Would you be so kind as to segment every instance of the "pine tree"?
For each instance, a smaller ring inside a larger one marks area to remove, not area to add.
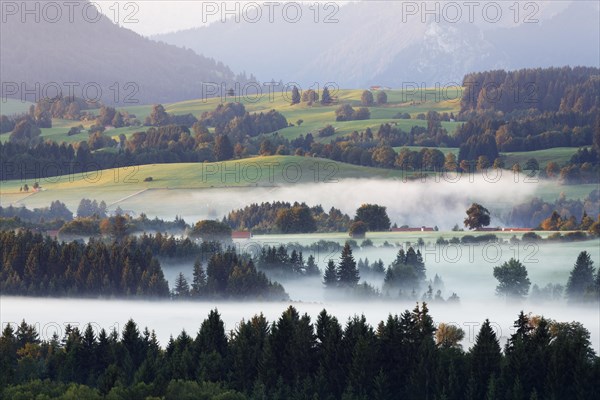
[[[565,291],[566,296],[570,302],[578,302],[583,301],[586,290],[589,287],[593,285],[594,279],[594,272],[595,272],[590,255],[587,251],[582,251],[578,256],[575,264],[570,274]]]
[[[324,277],[324,283],[326,287],[331,288],[336,287],[338,283],[337,268],[333,260],[330,259],[325,270]]]
[[[214,381],[223,380],[226,366],[225,364],[228,348],[228,343],[223,321],[217,309],[210,311],[208,318],[204,320],[197,336],[194,342],[194,348],[195,354],[199,359],[199,374],[202,379]]]
[[[193,278],[190,293],[191,296],[196,298],[201,297],[204,293],[206,286],[206,274],[202,266],[200,259],[197,259],[194,264],[193,269]]]
[[[0,357],[0,376],[0,387],[4,388],[6,386],[14,382],[18,362],[17,355],[18,346],[17,345],[17,340],[14,329],[10,323],[7,323],[0,337],[0,353],[3,357]]]
[[[301,103],[300,102],[301,98],[298,88],[295,86],[293,86],[292,91],[292,99],[291,103],[292,105]]]
[[[356,286],[360,278],[359,272],[354,257],[353,258],[351,247],[347,241],[341,253],[340,262],[338,268],[338,279],[341,286],[345,286],[352,287]]]
[[[384,274],[385,272],[384,264],[382,260],[380,258],[379,260],[373,263],[372,271],[375,273],[380,274]]]
[[[320,275],[320,271],[318,267],[315,262],[315,259],[313,255],[309,255],[308,259],[307,260],[306,267],[305,271],[307,276],[309,276]]]
[[[185,277],[181,271],[175,281],[175,286],[173,290],[173,297],[176,298],[182,298],[189,297],[190,293],[190,290],[189,285],[186,278]]]
[[[492,376],[497,376],[500,371],[501,355],[501,351],[497,336],[491,326],[489,320],[486,319],[476,337],[476,342],[470,352],[471,358],[471,376],[474,380],[475,384],[474,390],[475,398],[478,399],[484,398],[485,393],[488,388],[489,382]]]

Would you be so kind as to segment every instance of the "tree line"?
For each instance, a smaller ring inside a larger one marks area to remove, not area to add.
[[[461,96],[461,114],[471,111],[498,111],[507,114],[520,110],[556,111],[565,112],[573,111],[585,113],[600,108],[599,85],[598,77],[600,69],[595,67],[571,67],[567,66],[558,68],[529,68],[513,71],[497,70],[473,73],[467,74],[463,79],[463,85],[466,89]]]
[[[466,122],[457,129],[455,137],[461,145],[460,160],[475,160],[482,155],[489,157],[494,151],[528,151],[546,149],[556,147],[583,147],[592,146],[590,159],[597,178],[600,149],[600,95],[599,69],[590,67],[561,67],[563,68],[527,69],[512,71],[499,70],[468,74],[464,77],[463,84],[466,88],[461,97],[461,111],[458,118]]]
[[[264,271],[271,275],[286,277],[301,276],[317,276],[321,273],[319,268],[316,263],[314,255],[310,254],[305,262],[302,250],[291,249],[291,253],[282,245],[278,246],[263,246],[259,254],[255,257],[257,266],[259,270]]]
[[[600,388],[600,361],[590,344],[590,333],[578,322],[558,322],[541,316],[519,313],[506,344],[502,347],[494,323],[486,319],[477,329],[470,348],[464,349],[465,330],[454,324],[434,323],[427,304],[423,303],[371,326],[363,315],[351,317],[344,323],[323,309],[314,321],[291,305],[275,320],[270,322],[260,313],[227,330],[217,310],[211,310],[194,337],[184,330],[161,347],[154,331],[140,328],[132,319],[128,321],[121,332],[66,326],[62,335],[56,333],[50,338],[41,338],[35,326],[24,321],[17,325],[7,324],[0,337],[0,388],[3,398],[41,398],[132,399],[190,399],[194,398],[243,399],[417,399],[479,400],[484,399],[593,398]]]
[[[230,211],[223,221],[235,230],[250,230],[257,233],[269,233],[273,232],[292,233],[329,232],[342,232],[346,230],[350,222],[350,217],[333,207],[327,212],[319,205],[310,207],[303,203],[294,202],[294,203],[276,201],[274,202],[253,203],[241,209]]]
[[[39,129],[51,123],[51,117],[67,106],[61,103],[40,102],[17,121],[6,116],[2,118],[3,129],[12,129],[10,142],[0,149],[0,153],[7,162],[22,165],[22,178],[40,178],[39,165],[57,164],[74,173],[114,167],[158,163],[221,161],[257,155],[311,155],[359,165],[418,170],[439,170],[442,165],[438,152],[426,157],[413,154],[397,155],[392,148],[401,146],[460,147],[454,170],[470,171],[476,166],[481,170],[492,165],[504,168],[498,152],[527,151],[569,146],[582,148],[579,154],[560,170],[561,177],[566,183],[597,180],[600,164],[600,133],[598,68],[565,68],[529,69],[510,72],[500,70],[469,74],[463,79],[467,88],[463,93],[459,118],[463,123],[452,136],[441,125],[449,116],[431,110],[421,117],[427,121],[427,127],[413,126],[408,133],[391,124],[382,124],[375,134],[369,127],[364,131],[336,137],[329,143],[314,143],[313,136],[325,137],[334,135],[335,129],[329,126],[290,141],[276,132],[290,125],[281,113],[271,110],[265,113],[248,113],[242,103],[221,103],[212,111],[204,113],[198,118],[190,114],[182,115],[168,114],[161,104],[155,105],[145,124],[148,128],[135,134],[128,140],[122,134],[118,141],[101,134],[105,126],[127,124],[132,117],[109,107],[102,107],[87,140],[63,149],[42,142]],[[346,104],[337,109],[340,120],[356,119],[359,112]],[[107,146],[118,146],[118,155],[94,151]],[[361,104],[373,104],[373,95],[369,92],[362,95]],[[4,170],[1,179],[15,179],[21,176],[6,177]],[[310,90],[302,94],[310,97]],[[322,101],[327,97],[324,89]],[[324,104],[333,102],[330,98]]]
[[[18,232],[0,232],[0,258],[3,262],[0,272],[0,290],[6,294],[34,296],[105,297],[131,297],[164,298],[172,296],[158,258],[197,259],[194,266],[195,274],[205,276],[201,292],[197,291],[198,297],[211,298],[258,298],[268,300],[287,299],[287,294],[279,283],[270,281],[263,272],[258,271],[249,255],[240,255],[231,247],[224,249],[217,243],[211,242],[195,243],[188,239],[179,239],[160,234],[137,237],[130,236],[108,243],[91,238],[87,243],[76,241],[66,243],[27,230]],[[182,293],[180,285],[175,285],[175,293]],[[202,266],[202,261],[206,261],[206,270]]]
[[[561,195],[553,202],[548,202],[536,197],[525,203],[515,204],[504,218],[509,225],[526,227],[558,228],[553,230],[559,230],[567,222],[566,228],[576,229],[582,222],[584,227],[589,224],[589,218],[593,218],[594,213],[600,208],[600,191],[596,189],[592,191],[582,199],[568,199],[565,195]],[[549,224],[544,224],[545,227],[541,226],[542,222],[548,218],[552,218],[554,211],[558,214],[560,221],[555,216],[555,223]],[[588,217],[583,221],[584,217]]]

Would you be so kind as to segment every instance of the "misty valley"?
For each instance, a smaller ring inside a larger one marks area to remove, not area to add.
[[[183,400],[586,400],[600,397],[600,3],[565,0],[548,2],[352,1],[309,2],[127,1],[21,2],[1,1],[0,54],[0,399]]]

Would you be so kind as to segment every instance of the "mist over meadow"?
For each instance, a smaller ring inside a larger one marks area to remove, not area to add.
[[[457,222],[461,225],[464,213],[472,202],[478,202],[486,206],[491,212],[492,226],[502,224],[502,216],[514,205],[526,201],[552,183],[525,178],[523,174],[515,175],[508,171],[498,171],[498,176],[493,170],[489,174],[457,175],[451,174],[412,181],[403,180],[361,179],[346,179],[328,183],[289,184],[285,186],[229,188],[225,191],[219,189],[162,191],[158,194],[147,192],[121,203],[121,207],[165,219],[172,219],[176,214],[189,222],[209,218],[221,218],[230,211],[254,203],[279,201],[304,202],[310,206],[321,204],[324,209],[335,207],[353,217],[355,211],[361,204],[370,203],[386,206],[391,221],[399,225],[422,226],[437,226],[442,230],[450,230]]]

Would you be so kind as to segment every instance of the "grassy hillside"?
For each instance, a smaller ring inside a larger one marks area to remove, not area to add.
[[[428,148],[424,146],[401,146],[399,147],[393,147],[394,151],[398,152],[402,150],[400,149],[406,148],[412,151],[419,151],[424,148]],[[458,156],[459,148],[450,147],[446,148],[445,148],[439,147],[441,148],[436,148],[439,149],[445,156],[449,153],[453,153],[457,156]]]
[[[34,182],[9,181],[1,183],[0,202],[4,207],[10,204],[26,204],[33,207],[48,205],[51,201],[59,199],[69,205],[77,204],[81,198],[94,198],[112,203],[147,190],[158,190],[261,187],[283,186],[297,183],[328,182],[350,178],[400,178],[402,172],[333,162],[325,159],[290,156],[272,156],[236,160],[219,163],[192,163],[143,165],[138,167],[111,169],[93,172],[86,175],[80,174],[49,178],[40,182],[42,190],[38,192],[22,193],[19,188],[26,182],[31,187]],[[153,181],[143,181],[151,176]]]
[[[336,128],[336,135],[325,138],[315,137],[316,141],[327,142],[338,136],[342,136],[355,131],[363,131],[367,128],[377,129],[381,124],[390,123],[408,131],[414,126],[426,126],[426,121],[416,119],[417,114],[433,110],[440,112],[457,113],[459,109],[459,100],[436,102],[433,98],[423,102],[413,101],[421,95],[401,90],[387,90],[388,103],[382,106],[370,107],[371,119],[360,121],[335,122],[335,111],[341,103],[349,103],[354,107],[361,107],[360,100],[363,90],[340,90],[331,94],[338,97],[337,104],[322,106],[319,102],[309,106],[305,103],[291,105],[287,94],[275,93],[270,96],[266,91],[258,98],[239,96],[225,99],[229,102],[234,101],[242,102],[249,113],[264,112],[275,109],[282,113],[293,126],[280,130],[279,134],[291,140],[302,134],[313,133],[330,124]],[[82,125],[87,129],[93,123],[57,119],[53,119],[53,128],[42,128],[42,138],[58,142],[75,143],[87,140],[88,136],[86,130],[75,136],[66,136],[70,127]],[[222,102],[222,98],[208,98],[164,104],[166,112],[179,115],[190,113],[199,118],[203,112],[212,111]],[[152,104],[127,107],[116,107],[135,115],[141,121],[151,114]],[[144,127],[126,127],[108,131],[104,134],[115,137],[122,133],[128,136],[137,131],[145,129]],[[30,104],[9,100],[7,110],[27,111]],[[454,132],[459,123],[455,122],[442,122],[442,126],[450,133]],[[409,113],[412,119],[406,120],[393,118],[399,113]],[[9,134],[2,134],[0,138],[3,142],[8,140]],[[304,121],[300,126],[296,125],[299,119]],[[5,112],[3,107],[3,114],[15,112]]]
[[[510,152],[502,153],[505,158],[505,165],[509,167],[518,162],[523,167],[529,159],[534,158],[538,161],[541,169],[545,168],[548,163],[553,161],[561,165],[567,163],[573,155],[577,152],[578,148],[564,147],[554,148],[534,151],[522,152]]]
[[[375,129],[385,123],[395,124],[405,130],[409,130],[413,126],[426,126],[426,121],[415,119],[418,114],[433,110],[440,112],[457,113],[460,105],[458,100],[436,101],[430,96],[429,100],[421,102],[413,100],[419,99],[421,95],[403,90],[385,90],[388,97],[388,103],[381,106],[369,107],[371,114],[371,120],[335,122],[335,111],[342,103],[348,103],[355,107],[361,107],[360,100],[363,90],[359,89],[348,90],[344,89],[332,93],[332,97],[337,97],[337,104],[322,106],[319,102],[309,106],[305,103],[291,105],[289,95],[281,93],[274,93],[271,97],[266,91],[254,101],[252,97],[245,98],[241,96],[226,99],[229,101],[241,101],[249,113],[264,112],[275,109],[282,113],[293,126],[280,130],[279,134],[289,139],[293,139],[309,132],[315,132],[328,125],[336,127],[336,136],[324,138],[314,138],[318,141],[328,142],[337,136],[363,130],[368,127]],[[181,102],[165,105],[166,111],[175,114],[182,114],[191,113],[198,117],[204,112],[214,110],[222,100],[221,98],[208,98]],[[142,120],[150,113],[152,106],[138,106],[125,109]],[[455,122],[443,122],[442,126],[447,129],[449,133],[453,133],[459,123]],[[393,118],[399,113],[409,113],[412,119],[404,120]],[[297,127],[297,121],[301,119],[303,123]]]
[[[269,200],[268,191],[275,187],[290,188],[299,183],[314,183],[335,182],[350,178],[402,179],[403,175],[400,171],[358,166],[316,158],[289,156],[269,156],[215,163],[154,164],[128,168],[111,169],[69,176],[54,177],[40,181],[42,191],[25,193],[20,191],[20,187],[26,182],[31,188],[34,182],[9,181],[3,182],[0,191],[0,206],[23,205],[31,208],[48,206],[52,200],[61,200],[74,211],[82,197],[106,201],[109,206],[143,210],[151,214],[160,215],[167,205],[179,204],[181,210],[195,210],[201,204],[218,204],[218,208],[230,209],[245,205],[250,188],[266,190],[264,200]],[[538,185],[534,195],[552,202],[563,191],[568,198],[585,198],[597,185]],[[153,181],[144,181],[151,176]]]

